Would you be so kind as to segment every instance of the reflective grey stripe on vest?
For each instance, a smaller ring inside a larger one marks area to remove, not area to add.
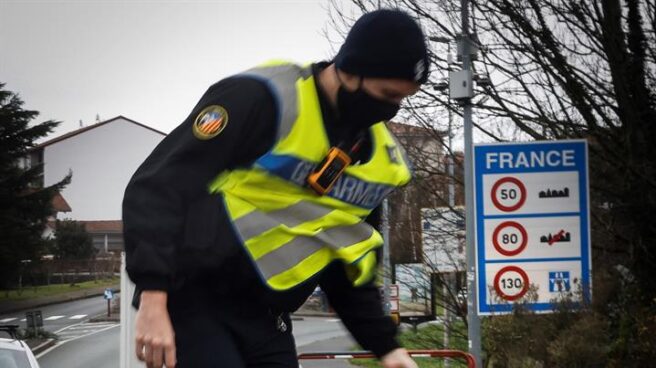
[[[269,87],[271,88],[278,105],[280,122],[277,134],[277,142],[288,135],[295,121],[297,120],[299,111],[298,100],[298,92],[296,89],[296,81],[299,79],[306,79],[312,76],[312,72],[311,67],[302,68],[293,64],[286,64],[267,67],[258,67],[245,71],[240,75],[252,76],[258,79],[264,79]]]
[[[325,247],[329,247],[335,250],[359,243],[368,239],[373,235],[373,227],[363,221],[355,225],[335,227],[322,232],[312,237],[298,236],[289,242],[256,260],[258,267],[266,279],[288,270],[292,268],[311,255]]]
[[[304,201],[300,201],[295,204],[279,210],[268,212],[264,212],[257,210],[253,211],[242,217],[234,221],[234,223],[243,241],[250,239],[282,224],[288,227],[294,227],[306,222],[323,217],[334,210],[331,208]]]

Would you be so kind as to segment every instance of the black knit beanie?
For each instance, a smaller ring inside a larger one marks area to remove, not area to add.
[[[407,14],[399,10],[383,9],[365,14],[355,22],[334,60],[336,68],[350,74],[366,77],[397,78],[423,83],[428,79],[428,65],[429,67],[425,38],[419,25]]]

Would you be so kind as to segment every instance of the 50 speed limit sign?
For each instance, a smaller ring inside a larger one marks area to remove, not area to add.
[[[494,184],[491,190],[491,198],[495,207],[504,212],[512,212],[518,210],[523,205],[526,200],[526,189],[523,183],[515,177],[503,177]]]

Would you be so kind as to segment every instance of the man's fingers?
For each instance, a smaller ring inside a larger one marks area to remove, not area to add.
[[[153,339],[148,336],[147,335],[144,339],[144,348],[145,362],[148,368],[153,368],[153,357],[152,340]]]
[[[176,350],[175,343],[172,341],[170,342],[164,346],[165,362],[167,368],[175,368],[177,362],[176,361]]]
[[[139,361],[145,361],[144,348],[143,336],[139,336],[135,339],[136,341],[136,350],[135,352],[137,357]]]
[[[164,365],[168,368],[175,368],[176,364],[176,352],[174,340],[162,340],[158,338],[152,338],[148,336],[141,336],[136,339],[136,355],[139,360],[145,362],[148,368],[162,368]]]
[[[154,368],[162,368],[163,363],[163,344],[161,340],[157,338],[154,338],[151,343],[152,351],[152,364]]]

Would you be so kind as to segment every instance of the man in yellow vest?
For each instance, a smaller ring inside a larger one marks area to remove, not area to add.
[[[135,173],[125,192],[123,214],[128,274],[137,286],[134,303],[139,309],[136,321],[136,355],[150,367],[298,367],[290,317],[319,284],[337,313],[359,344],[377,354],[385,368],[411,368],[417,366],[395,339],[396,328],[390,318],[383,313],[380,296],[374,281],[381,237],[374,227],[379,213],[375,210],[389,193],[411,180],[409,165],[398,142],[387,129],[384,123],[395,116],[403,99],[417,92],[428,76],[428,60],[424,36],[419,26],[405,13],[395,10],[381,10],[366,14],[355,23],[334,61],[302,66],[280,61],[269,62],[211,85],[187,119],[158,146]]]

